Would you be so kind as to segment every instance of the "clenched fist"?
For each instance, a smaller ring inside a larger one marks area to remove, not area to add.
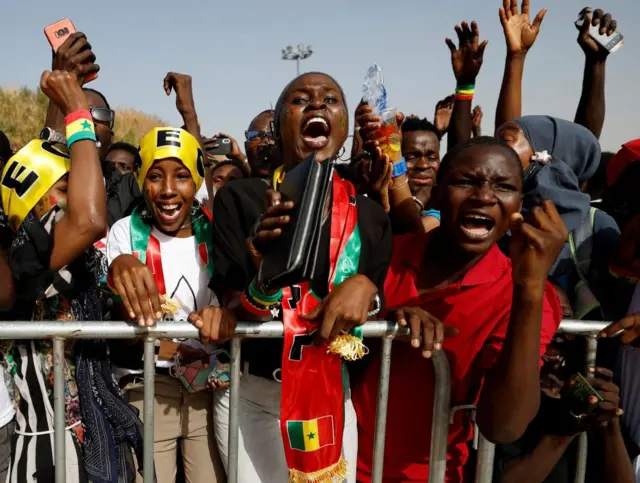
[[[60,71],[56,70],[52,72],[46,71],[41,75],[40,88],[44,93],[60,110],[65,116],[78,110],[85,110],[89,108],[86,98],[78,82],[77,74],[64,71]]]

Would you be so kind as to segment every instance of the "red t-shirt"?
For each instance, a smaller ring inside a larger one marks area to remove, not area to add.
[[[484,373],[495,364],[505,338],[509,321],[512,298],[511,261],[494,245],[485,255],[460,281],[437,291],[419,296],[415,284],[427,243],[426,234],[411,234],[395,238],[393,257],[385,285],[386,306],[390,309],[405,306],[418,305],[448,325],[459,329],[459,336],[445,340],[444,346],[451,370],[451,405],[476,404]],[[429,469],[429,456],[433,400],[433,372],[431,362],[423,358],[419,349],[414,349],[406,342],[397,341],[393,343],[387,422],[383,481],[427,482]],[[358,418],[359,451],[356,480],[368,483],[371,477],[376,401],[380,366],[379,355],[369,363],[362,380],[353,389],[352,397]],[[469,456],[468,442],[473,438],[473,427],[467,411],[458,411],[449,430],[446,482],[462,482],[462,470]],[[541,338],[541,355],[557,330],[562,318],[560,303],[554,289],[549,284],[545,294]]]

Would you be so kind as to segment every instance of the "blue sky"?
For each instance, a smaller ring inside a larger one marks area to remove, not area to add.
[[[436,101],[453,91],[455,84],[445,37],[455,37],[454,25],[464,20],[477,20],[482,38],[489,40],[483,69],[477,82],[476,99],[484,108],[484,133],[492,134],[495,108],[504,65],[505,44],[498,16],[499,0],[404,0],[394,1],[368,0],[284,0],[219,2],[200,0],[111,0],[102,2],[73,0],[26,0],[3,2],[3,25],[0,35],[4,56],[0,85],[36,87],[42,70],[50,67],[50,52],[42,27],[62,18],[70,17],[78,29],[88,35],[102,69],[92,86],[104,92],[113,106],[132,107],[157,115],[174,124],[180,123],[173,98],[167,98],[162,89],[162,79],[169,70],[193,75],[196,104],[205,135],[224,130],[241,140],[251,117],[275,102],[282,88],[295,74],[295,63],[280,60],[281,49],[289,44],[303,43],[312,45],[315,54],[302,63],[302,70],[326,71],[343,85],[352,111],[359,99],[362,79],[368,65],[377,62],[384,68],[390,106],[431,118]],[[529,114],[547,114],[573,119],[580,94],[584,57],[576,42],[577,32],[573,24],[584,4],[571,0],[532,0],[533,14],[543,7],[549,8],[540,36],[529,56],[525,73],[523,110]],[[640,35],[633,32],[631,19],[640,18],[640,2],[633,0],[602,0],[598,7],[612,11],[625,38],[625,46],[609,58],[607,76],[607,119],[601,141],[604,149],[616,151],[622,143],[640,136],[636,125],[640,104],[636,87],[640,74]]]

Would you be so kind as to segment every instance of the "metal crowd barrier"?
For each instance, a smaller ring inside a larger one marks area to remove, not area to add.
[[[598,334],[612,322],[593,321],[563,320],[558,331],[558,333],[584,337],[586,346],[585,357],[585,373],[589,378],[594,376],[587,371],[589,367],[595,366],[598,341]],[[491,483],[493,478],[493,474],[495,446],[481,435],[477,455],[475,483]],[[574,483],[584,483],[586,478],[587,456],[587,437],[586,433],[582,433],[579,438],[578,447],[578,453],[576,461],[576,469]]]
[[[102,322],[19,321],[0,323],[0,339],[52,339],[54,356],[54,385],[55,483],[64,483],[66,479],[65,469],[65,446],[64,349],[64,339],[123,339],[144,338],[144,401],[143,408],[144,430],[144,454],[143,469],[144,475],[154,475],[154,435],[155,339],[198,338],[198,330],[187,322],[160,322],[152,328],[141,328],[131,323],[108,321]],[[382,338],[381,372],[379,381],[375,427],[372,478],[373,483],[382,483],[385,438],[392,341],[397,335],[408,335],[408,329],[387,321],[369,321],[363,327],[363,333],[366,338],[378,337]],[[237,483],[238,457],[238,420],[241,348],[241,340],[248,338],[283,338],[283,326],[281,322],[239,322],[234,337],[231,342],[231,368],[228,465],[228,483]],[[448,361],[443,353],[434,352],[432,359],[435,378],[429,473],[429,483],[443,483],[445,479],[450,403],[450,374]],[[591,365],[595,360],[595,351],[597,347],[597,335],[608,323],[564,320],[559,332],[587,337],[588,346],[587,365]],[[481,436],[475,482],[482,483],[492,482],[494,446]],[[579,449],[579,469],[576,483],[583,483],[586,464],[586,439]]]

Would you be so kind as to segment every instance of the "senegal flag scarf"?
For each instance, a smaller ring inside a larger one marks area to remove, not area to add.
[[[318,322],[307,322],[300,316],[309,313],[320,304],[320,298],[311,290],[309,281],[301,284],[284,289],[282,304],[284,327],[284,347],[282,363],[281,429],[289,473],[289,482],[322,482],[346,477],[346,461],[341,457],[344,419],[344,395],[343,362],[340,356],[328,351],[328,345],[317,347],[313,345],[314,335],[318,328]],[[332,183],[332,194],[330,242],[330,266],[329,291],[353,275],[357,274],[361,247],[361,242],[357,219],[356,195],[354,186],[334,172]]]
[[[160,244],[159,240],[152,234],[153,219],[150,215],[142,216],[147,209],[143,202],[134,209],[130,218],[131,245],[133,254],[152,271],[159,294],[166,295],[166,288],[164,278]],[[191,213],[192,230],[195,237],[198,252],[202,263],[206,268],[209,276],[213,274],[212,239],[212,227],[211,218],[207,211],[199,204],[194,204]]]

